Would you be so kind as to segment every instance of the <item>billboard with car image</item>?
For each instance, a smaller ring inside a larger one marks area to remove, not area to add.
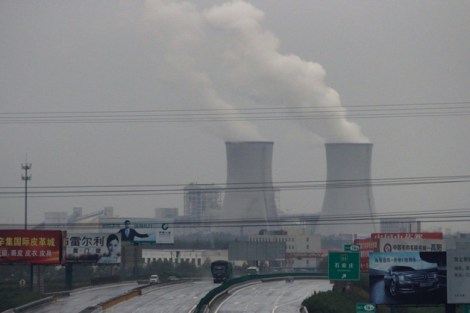
[[[378,304],[445,304],[447,300],[446,252],[424,252],[415,251],[411,252],[378,252],[369,254],[369,282],[370,302]]]

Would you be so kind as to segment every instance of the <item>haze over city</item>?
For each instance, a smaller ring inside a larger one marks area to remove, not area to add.
[[[0,127],[2,135],[0,141],[0,219],[2,223],[22,225],[24,216],[23,185],[21,163],[32,163],[28,214],[30,223],[41,223],[45,212],[71,211],[73,207],[82,207],[86,213],[112,206],[119,216],[154,217],[154,208],[177,207],[182,215],[183,199],[182,188],[189,183],[224,184],[226,179],[225,140],[273,140],[273,181],[297,183],[297,188],[280,190],[280,209],[287,214],[320,213],[325,189],[312,187],[326,180],[325,143],[373,143],[372,169],[373,189],[377,213],[401,216],[405,213],[422,212],[422,217],[440,211],[461,212],[458,222],[424,223],[423,228],[448,227],[456,231],[467,231],[470,208],[470,144],[468,139],[470,104],[470,43],[468,37],[470,3],[459,1],[326,1],[215,1],[20,1],[0,2]],[[114,195],[102,194],[112,186],[121,186]],[[60,194],[67,187],[76,186],[74,193]],[[301,182],[310,182],[310,187],[301,187]],[[34,190],[46,191],[44,195],[34,194]]]

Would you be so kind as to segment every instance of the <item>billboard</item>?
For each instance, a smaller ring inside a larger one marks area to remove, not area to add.
[[[359,245],[360,249],[360,271],[363,272],[369,272],[369,253],[374,252],[379,252],[379,240],[377,239],[365,238],[367,239],[355,239],[354,242],[355,245]]]
[[[470,250],[448,250],[447,253],[448,275],[448,286],[447,295],[448,303],[460,304],[465,303],[470,303]]]
[[[98,233],[69,233],[66,239],[66,262],[70,262],[106,264],[119,264],[121,261],[121,238],[120,234]]]
[[[442,239],[425,239],[421,238],[399,239],[395,238],[391,239],[383,238],[379,240],[379,252],[394,252],[407,251],[434,252],[438,252],[445,251],[445,241]]]
[[[369,253],[376,252],[388,252],[411,251],[426,251],[430,252],[435,251],[445,251],[445,242],[443,239],[443,234],[438,232],[434,233],[372,233],[371,238],[361,239],[355,239],[354,243],[360,246],[361,260],[361,272],[369,272]]]
[[[443,233],[439,232],[430,233],[426,232],[427,233],[372,233],[371,236],[372,239],[443,239]]]
[[[156,243],[159,244],[173,244],[174,242],[173,230],[171,229],[170,224],[166,223],[162,223],[158,229],[157,227],[156,236]]]
[[[128,242],[136,244],[142,243],[153,244],[173,244],[174,240],[173,231],[169,223],[156,223],[153,221],[143,219],[141,220],[123,220],[121,227],[116,224],[103,224],[101,228],[107,232],[113,231],[121,235],[122,242]],[[115,229],[120,227],[122,229]]]
[[[9,229],[7,230],[0,230],[0,264],[60,264],[63,260],[63,242],[64,232],[55,230],[15,230]]]
[[[413,251],[411,252],[377,252],[369,254],[369,286],[370,302],[377,304],[445,304],[447,301],[447,293],[446,252],[423,252]]]

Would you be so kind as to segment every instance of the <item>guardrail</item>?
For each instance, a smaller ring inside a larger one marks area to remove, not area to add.
[[[100,305],[103,311],[111,307],[120,303],[141,295],[140,292],[140,290],[134,290],[124,294],[110,299],[100,304]]]
[[[33,308],[35,308],[41,305],[54,301],[55,297],[51,296],[50,296],[43,298],[29,303],[15,308],[12,310],[16,313],[17,312],[24,312]]]
[[[323,273],[315,273],[295,272],[290,273],[274,273],[266,274],[248,275],[235,278],[229,280],[217,287],[208,292],[199,302],[194,311],[194,313],[209,313],[212,306],[218,298],[225,296],[232,289],[256,280],[259,281],[266,281],[284,279],[288,278],[305,279],[310,279],[314,278],[319,279],[326,279],[328,278],[327,274]]]
[[[122,302],[126,301],[135,297],[143,295],[152,291],[158,288],[161,288],[168,285],[183,282],[184,280],[170,282],[155,284],[145,284],[147,285],[137,287],[121,295],[112,298],[102,302],[95,306],[89,307],[79,313],[93,313],[102,312]]]

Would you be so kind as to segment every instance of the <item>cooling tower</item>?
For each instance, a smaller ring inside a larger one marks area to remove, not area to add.
[[[228,231],[237,235],[247,235],[258,234],[259,230],[269,228],[267,221],[273,221],[277,219],[277,210],[272,182],[272,166],[273,142],[226,142],[227,168],[227,183],[223,203],[221,218],[224,219],[242,221],[243,227],[237,227],[231,230],[226,229],[223,231]]]
[[[325,193],[319,223],[315,232],[323,236],[345,234],[365,234],[375,232],[375,226],[372,219],[375,212],[375,208],[370,180],[371,176],[371,168],[372,144],[366,143],[333,143],[325,145],[327,166],[327,180]]]

